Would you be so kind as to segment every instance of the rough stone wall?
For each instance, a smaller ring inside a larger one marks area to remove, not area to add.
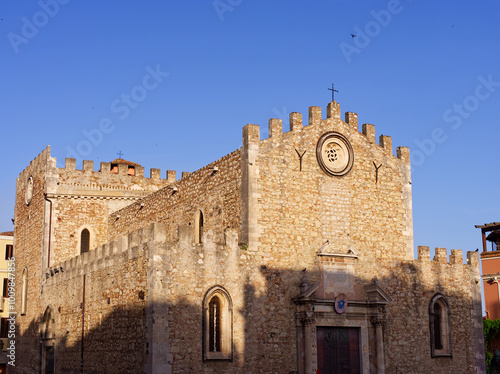
[[[84,160],[83,170],[75,170],[75,159],[66,159],[66,168],[57,168],[56,159],[50,156],[50,145],[28,165],[17,180],[15,209],[16,263],[16,279],[21,280],[23,268],[28,268],[28,301],[27,314],[23,316],[18,315],[18,332],[19,342],[16,359],[18,372],[25,373],[37,372],[40,361],[39,325],[46,307],[40,296],[43,292],[45,271],[39,269],[65,261],[78,253],[79,229],[83,225],[89,227],[92,234],[91,244],[97,246],[107,242],[107,219],[110,212],[121,208],[173,181],[160,178],[160,170],[152,168],[150,178],[144,178],[144,168],[136,167],[136,176],[129,176],[123,168],[118,174],[109,174],[109,163],[101,163],[101,171],[93,171],[93,162]],[[30,175],[34,181],[33,199],[28,206],[25,202],[26,185]],[[20,311],[21,282],[17,282],[16,310]]]
[[[417,260],[403,260],[393,265],[390,276],[377,279],[376,284],[387,292],[389,298],[383,318],[383,340],[385,355],[385,373],[484,373],[484,363],[478,254],[474,252],[467,252],[467,264],[463,264],[463,255],[461,250],[452,250],[448,260],[445,248],[436,248],[437,254],[431,262],[428,247],[419,247],[419,256]],[[451,327],[451,357],[431,357],[431,341],[429,308],[431,300],[437,294],[444,296],[449,304]],[[346,313],[341,315],[335,313],[327,318],[320,312],[315,317],[316,325],[320,325],[326,321],[326,325],[343,326],[363,326],[361,321],[365,320],[368,324],[368,334],[372,334],[374,329],[369,317],[363,316],[362,312],[352,313],[358,301],[366,298],[358,299],[354,297],[355,292],[347,292],[349,305]],[[363,373],[377,373],[376,344],[372,335],[369,350],[370,364],[363,367]],[[335,263],[339,266],[356,265],[360,260],[351,258],[323,260],[321,265],[326,266]],[[363,267],[363,272],[376,273],[381,264],[376,262]],[[327,298],[323,290],[325,280],[322,277],[320,286],[314,295],[323,300]],[[358,284],[367,284],[364,278],[355,277],[354,282]],[[313,329],[314,340],[316,335],[315,329]],[[334,296],[340,291],[337,289]]]
[[[386,373],[422,373],[426,372],[447,373],[476,373],[479,368],[476,356],[479,356],[479,366],[484,360],[482,353],[482,336],[476,336],[476,330],[482,331],[478,255],[474,252],[467,252],[468,264],[464,264],[462,250],[453,250],[448,262],[445,248],[437,248],[434,260],[429,260],[429,247],[419,247],[419,259],[412,261],[403,261],[392,269],[391,276],[380,281],[393,299],[387,310],[384,343],[386,347]],[[438,293],[442,294],[449,303],[451,315],[452,358],[446,357],[431,358],[429,316],[429,305],[432,297]]]
[[[148,281],[148,301],[153,321],[148,323],[152,330],[148,338],[150,352],[156,352],[157,357],[150,357],[151,373],[225,373],[229,374],[272,373],[288,373],[296,371],[295,356],[295,329],[293,312],[286,316],[286,325],[292,324],[292,340],[289,331],[282,330],[281,309],[288,309],[291,297],[298,289],[289,286],[297,284],[298,275],[291,272],[262,267],[260,263],[255,263],[245,246],[238,245],[238,232],[234,229],[226,229],[224,243],[216,241],[214,232],[210,229],[205,232],[202,244],[196,244],[189,226],[180,226],[178,241],[168,241],[168,226],[164,224],[154,224],[164,233],[155,239],[160,245],[151,246],[149,254],[150,263]],[[208,291],[215,286],[223,287],[231,297],[233,314],[232,325],[233,361],[203,361],[203,339],[202,318],[204,298]],[[272,286],[282,288],[278,298],[269,300],[268,291]]]
[[[374,135],[358,133],[356,117],[351,116],[349,124],[340,120],[340,108],[333,102],[328,108],[327,119],[322,120],[319,107],[311,107],[309,125],[303,128],[300,113],[291,113],[290,132],[283,133],[281,120],[272,119],[269,123],[270,138],[260,141],[258,126],[247,125],[244,142],[249,144],[247,180],[249,193],[248,226],[253,232],[248,239],[248,255],[251,263],[255,264],[251,277],[252,283],[261,285],[255,291],[264,296],[250,307],[273,311],[272,321],[255,320],[256,324],[262,324],[262,334],[250,342],[256,356],[264,356],[277,349],[267,336],[270,330],[280,331],[280,347],[284,349],[274,361],[293,370],[296,357],[285,352],[296,352],[294,305],[288,301],[298,293],[299,273],[305,267],[310,273],[312,282],[319,280],[319,261],[317,253],[326,241],[330,242],[326,252],[347,254],[350,249],[361,255],[354,268],[357,284],[369,283],[374,276],[390,277],[392,264],[413,258],[411,216],[411,193],[408,189],[410,174],[406,148],[399,148],[400,159],[393,155],[389,136],[381,145],[374,144]],[[349,139],[354,151],[354,164],[352,170],[344,177],[329,177],[321,170],[316,159],[316,143],[326,131],[338,131]],[[279,276],[263,274],[259,269],[260,265],[277,270]],[[349,296],[360,300],[364,298],[361,286]],[[370,272],[365,266],[376,262],[379,266]],[[377,179],[374,163],[380,167]]]
[[[298,275],[287,270],[271,269],[254,262],[254,257],[236,244],[236,232],[228,232],[228,241],[225,247],[214,245],[208,232],[206,244],[202,246],[189,245],[189,239],[179,241],[178,245],[171,247],[172,271],[166,273],[167,282],[171,287],[168,304],[172,307],[168,325],[173,326],[184,325],[184,329],[168,328],[171,347],[173,373],[193,372],[200,373],[288,373],[296,371],[295,354],[295,330],[293,313],[286,313],[289,309],[290,300],[295,291],[294,285]],[[202,343],[203,332],[200,328],[200,320],[204,296],[208,290],[216,285],[224,287],[231,296],[233,305],[233,362],[202,361]],[[270,295],[269,290],[280,287],[280,295]]]
[[[16,311],[21,312],[21,283],[23,269],[28,268],[28,291],[26,315],[17,314],[16,321],[16,373],[37,373],[39,360],[38,329],[39,315],[41,307],[41,287],[41,276],[40,272],[42,257],[43,239],[45,179],[47,160],[50,155],[50,146],[43,150],[18,177],[16,187],[14,244],[16,269],[15,273],[16,283],[16,300],[15,305]],[[25,201],[25,191],[29,177],[33,177],[33,198],[28,206]],[[23,336],[22,340],[17,338]]]
[[[94,171],[93,161],[84,160],[82,170],[76,169],[75,159],[68,158],[64,168],[56,168],[56,158],[50,158],[48,163],[47,180],[47,196],[52,202],[52,248],[51,265],[64,261],[80,253],[79,247],[81,231],[84,227],[90,230],[91,248],[99,246],[108,241],[107,231],[108,217],[110,213],[122,208],[155,191],[169,184],[173,180],[160,179],[160,169],[151,169],[150,178],[144,177],[144,168],[138,166],[134,176],[126,175],[126,168],[120,168],[118,174],[110,173],[110,164],[102,162],[99,171]]]
[[[82,353],[82,328],[84,332],[83,345],[84,373],[143,373],[147,349],[146,345],[147,261],[147,231],[145,243],[138,241],[138,232],[133,236],[123,237],[99,248],[61,263],[48,269],[43,289],[42,303],[45,308],[50,307],[55,318],[56,348],[56,372],[71,373],[80,373]]]
[[[221,242],[224,237],[224,230],[238,228],[240,218],[239,203],[241,183],[241,150],[237,150],[198,170],[185,176],[181,179],[157,192],[150,195],[131,205],[113,213],[109,216],[108,237],[112,239],[133,232],[153,222],[164,222],[167,226],[167,240],[172,241],[177,240],[179,226],[189,226],[193,229],[195,216],[198,211],[202,210],[204,218],[204,230],[213,230],[216,242]]]
[[[380,136],[379,144],[375,143],[374,125],[364,124],[362,133],[358,132],[357,115],[346,112],[346,122],[340,120],[340,109],[336,103],[330,103],[327,109],[327,119],[321,119],[321,108],[311,107],[309,113],[309,126],[302,127],[301,114],[295,113],[290,114],[290,132],[283,133],[281,120],[271,119],[269,123],[269,139],[260,140],[258,126],[247,125],[244,135],[247,170],[245,171],[249,203],[244,220],[252,232],[248,237],[248,255],[250,262],[279,270],[280,274],[296,274],[305,267],[310,274],[310,282],[319,281],[322,273],[319,269],[320,258],[317,254],[328,239],[330,243],[321,252],[344,254],[354,251],[359,257],[349,265],[342,257],[332,260],[333,267],[348,268],[354,278],[353,287],[346,292],[349,299],[364,300],[363,285],[368,285],[375,276],[379,284],[394,300],[387,305],[387,320],[384,339],[388,373],[431,372],[437,367],[447,372],[473,372],[480,367],[480,316],[477,312],[478,289],[474,279],[478,273],[477,262],[469,267],[454,257],[452,265],[436,262],[413,261],[413,252],[410,162],[408,148],[402,147],[397,148],[397,158],[393,155],[391,138],[387,136]],[[254,320],[266,333],[274,327],[283,334],[282,346],[289,352],[296,352],[294,322],[291,318],[295,308],[285,300],[291,300],[298,284],[297,276],[288,278],[288,282],[265,282],[255,266],[251,278],[253,284],[262,284],[260,292],[264,296],[259,304],[249,306],[267,310],[273,308],[285,292],[285,298],[278,309],[273,311],[273,327],[261,319]],[[452,361],[440,358],[431,360],[428,306],[436,291],[451,299],[453,318],[452,332],[455,356]],[[316,143],[326,131],[336,131],[347,137],[354,150],[354,166],[347,175],[340,177],[328,177],[321,169],[316,158]],[[263,334],[250,343],[256,348],[254,354],[268,357],[272,347]],[[289,362],[295,360],[295,356],[289,356]],[[408,339],[408,332],[416,337]],[[414,359],[416,351],[420,361]]]
[[[213,230],[205,232],[202,244],[193,244],[193,236],[189,227],[183,226],[180,230],[179,240],[174,242],[163,241],[161,246],[156,246],[150,256],[152,260],[150,277],[148,279],[148,294],[154,318],[154,324],[150,324],[154,330],[150,339],[151,352],[157,352],[159,357],[152,357],[151,364],[154,368],[151,373],[248,373],[262,371],[263,363],[256,357],[246,356],[245,334],[251,334],[246,321],[245,289],[247,264],[244,253],[237,244],[237,230],[229,229],[225,232],[226,244],[215,243]],[[203,335],[202,322],[202,305],[206,292],[214,286],[221,286],[230,294],[233,305],[233,361],[203,361],[202,348]],[[162,224],[163,238],[167,238],[168,227]],[[244,368],[254,368],[249,371]]]
[[[225,230],[223,243],[216,243],[212,229],[205,231],[201,244],[194,243],[192,231],[189,226],[181,226],[177,240],[167,241],[168,225],[155,223],[87,253],[47,269],[42,303],[55,311],[57,370],[69,373],[79,373],[81,346],[83,287],[83,274],[85,274],[85,327],[84,352],[85,372],[112,373],[133,372],[172,373],[254,373],[281,370],[282,365],[293,371],[293,364],[286,362],[289,357],[285,341],[278,347],[280,331],[272,330],[276,335],[276,352],[266,354],[265,360],[253,350],[253,336],[263,336],[261,311],[248,309],[248,300],[255,298],[254,285],[248,275],[256,265],[248,262],[245,250],[238,245],[236,229]],[[201,324],[203,299],[208,290],[215,286],[221,286],[230,294],[233,305],[233,361],[202,361],[202,331]],[[144,290],[144,301],[137,296]]]
[[[66,198],[62,197],[53,200],[53,230],[54,252],[51,260],[51,264],[56,264],[80,254],[80,242],[81,232],[83,228],[87,228],[91,234],[91,238],[90,249],[100,245],[107,241],[107,201],[89,198]]]
[[[76,230],[84,223],[92,228],[94,247],[107,242],[107,232],[101,228],[107,225],[108,211],[120,207],[120,201],[130,202],[136,200],[145,194],[142,188],[152,190],[175,181],[175,173],[170,172],[168,180],[159,180],[159,171],[155,171],[151,183],[141,176],[115,175],[103,175],[99,172],[95,172],[84,162],[84,171],[74,170],[70,165],[65,168],[56,168],[56,159],[51,157],[49,147],[22,173],[18,181],[16,209],[16,228],[20,241],[19,249],[21,253],[18,266],[29,264],[29,292],[28,315],[22,317],[23,324],[19,332],[22,351],[19,358],[23,363],[17,367],[18,372],[36,372],[40,361],[39,326],[44,312],[49,305],[56,316],[57,334],[56,360],[60,369],[79,368],[80,343],[77,331],[81,321],[82,274],[54,285],[45,285],[47,275],[52,277],[54,272],[44,270],[40,273],[41,266],[46,267],[49,262],[55,268],[71,259],[84,259],[95,252],[76,257],[78,241]],[[137,351],[144,352],[144,308],[135,306],[133,300],[137,298],[137,289],[123,283],[123,268],[113,268],[111,264],[105,264],[111,268],[88,274],[86,290],[90,293],[85,332],[90,334],[89,340],[98,339],[97,347],[108,345],[117,346],[108,364],[117,368],[128,365],[131,359],[142,369],[131,372],[142,372],[145,362],[136,359]],[[205,230],[217,231],[219,241],[225,240],[225,229],[238,226],[239,166],[239,150],[190,176],[186,175],[176,185],[181,190],[174,197],[176,209],[170,209],[166,218],[176,224],[170,226],[169,235],[177,240],[179,223],[187,224],[191,236],[194,215],[197,210],[202,210],[205,217]],[[24,203],[25,182],[31,174],[34,178],[35,194],[28,209]],[[110,335],[103,326],[116,326],[106,315],[108,309],[111,319],[121,319],[123,327],[119,327],[115,333],[129,332],[117,339],[115,335]],[[154,221],[157,217],[151,215],[146,219],[142,216],[135,222],[138,227],[146,226],[148,221]],[[151,200],[145,202],[143,214],[156,202],[153,194]],[[145,280],[145,272],[142,267],[140,277],[132,281],[140,284]],[[50,203],[44,200],[44,191],[52,202],[52,221],[50,221]],[[98,372],[113,372],[105,368],[90,367]],[[93,361],[102,362],[98,348]],[[108,297],[112,300],[107,309],[102,301]],[[137,261],[127,266],[140,267]],[[123,231],[132,232],[131,228],[127,225]],[[134,290],[135,294],[125,295],[128,290]],[[21,278],[22,272],[18,268],[17,276]],[[100,295],[101,290],[106,290],[107,295]],[[48,236],[50,222],[52,235]],[[164,212],[156,212],[159,218]],[[218,166],[219,170],[214,170],[212,166]],[[49,256],[49,236],[50,240],[50,261]],[[99,315],[99,322],[94,321]]]
[[[310,125],[303,127],[295,122],[292,132],[283,133],[281,121],[270,120],[270,138],[260,141],[256,164],[259,171],[258,186],[260,197],[258,224],[261,230],[261,235],[254,245],[267,251],[277,247],[284,251],[295,253],[294,260],[301,263],[314,263],[316,253],[326,240],[330,240],[329,252],[347,253],[350,248],[362,253],[368,262],[376,258],[388,261],[413,258],[413,251],[411,219],[411,209],[406,200],[407,190],[410,182],[409,159],[398,158],[393,155],[390,137],[384,136],[385,144],[376,145],[373,140],[358,131],[357,122],[347,123],[340,120],[340,109],[336,103],[329,107],[328,119],[321,120],[320,108],[314,107],[316,117],[310,117]],[[352,170],[343,177],[329,177],[321,170],[316,158],[316,145],[320,137],[327,131],[338,131],[349,139],[354,151],[354,164]],[[297,152],[304,155],[302,159],[302,172]],[[379,168],[377,182],[374,162]],[[283,256],[276,256],[276,260],[282,264]],[[407,148],[401,148],[397,151],[408,152]],[[291,268],[298,265],[289,262]]]
[[[251,262],[247,251],[238,246],[236,230],[226,230],[225,245],[214,243],[212,230],[205,232],[202,244],[194,244],[190,227],[181,227],[178,241],[166,242],[167,228],[165,224],[154,224],[95,250],[51,268],[44,289],[44,304],[49,305],[56,311],[59,368],[69,373],[75,372],[80,358],[83,273],[86,274],[85,319],[86,370],[105,373],[143,372],[144,361],[150,360],[157,369],[145,372],[176,373],[190,372],[203,373],[288,373],[295,370],[295,340],[289,340],[279,311],[290,302],[284,291],[278,301],[271,296],[273,288],[291,289],[293,295],[298,274],[277,268],[257,267],[264,279],[255,279],[257,264]],[[441,249],[431,262],[428,248],[421,247],[419,260],[400,261],[390,278],[378,280],[392,298],[385,325],[386,373],[438,372],[443,373],[475,373],[476,343],[469,323],[481,316],[474,316],[473,293],[478,293],[478,256],[474,253],[468,253],[469,264],[463,265],[462,251],[454,250],[449,262]],[[202,361],[202,337],[201,320],[203,299],[207,291],[215,285],[223,286],[231,296],[233,304],[233,361]],[[449,300],[452,321],[452,336],[453,358],[430,358],[428,307],[430,300],[438,291]],[[138,297],[140,291],[145,291],[145,302]],[[293,322],[293,311],[287,318]]]

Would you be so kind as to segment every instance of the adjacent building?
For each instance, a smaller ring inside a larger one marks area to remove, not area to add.
[[[9,268],[9,262],[14,256],[13,231],[0,233],[0,277],[2,284],[2,298],[0,302],[0,345],[1,349],[0,356],[0,374],[6,373],[8,360],[7,357],[7,353],[8,343],[7,345],[8,331],[9,305],[9,272],[11,271]]]
[[[493,320],[500,319],[500,252],[499,248],[500,242],[500,222],[494,222],[489,224],[477,225],[475,227],[481,229],[482,243],[481,260],[485,311],[485,318]],[[492,354],[500,345],[500,337],[498,334],[488,342],[489,344],[488,348]]]
[[[499,283],[500,277],[500,252],[499,248],[500,242],[500,221],[487,224],[481,225],[477,225],[474,227],[481,229],[482,241],[481,261],[482,265],[482,276],[484,292],[485,312],[487,319],[500,319],[500,287]]]

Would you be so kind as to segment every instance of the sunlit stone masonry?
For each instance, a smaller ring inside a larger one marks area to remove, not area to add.
[[[98,171],[92,161],[85,161],[79,170],[74,159],[66,159],[65,167],[58,167],[49,146],[30,163],[17,179],[15,212],[16,308],[15,366],[10,373],[242,373],[324,374],[333,373],[484,373],[479,266],[478,253],[461,251],[436,248],[432,260],[428,246],[420,246],[415,260],[413,239],[411,183],[409,148],[398,147],[394,156],[391,136],[380,135],[377,142],[373,124],[358,125],[358,115],[349,111],[342,120],[339,104],[331,101],[323,115],[321,107],[310,107],[305,121],[300,113],[290,113],[289,131],[284,132],[281,119],[269,120],[269,138],[261,139],[258,125],[248,124],[243,129],[243,147],[192,173],[151,169],[148,177],[141,165],[121,159],[101,163]]]

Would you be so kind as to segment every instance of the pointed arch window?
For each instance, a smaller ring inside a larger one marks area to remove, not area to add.
[[[22,283],[21,304],[21,315],[26,315],[27,303],[28,280],[28,270],[26,267],[23,271],[22,278]]]
[[[210,301],[209,306],[209,352],[221,352],[221,304],[218,296],[214,296]]]
[[[451,336],[451,314],[448,302],[444,296],[440,294],[436,294],[431,300],[429,307],[429,320],[431,344],[431,357],[452,357]]]
[[[202,243],[203,233],[204,221],[204,217],[202,212],[201,210],[197,212],[195,219],[195,242],[196,244],[200,244]]]
[[[203,360],[232,360],[232,302],[230,297],[226,290],[221,287],[217,286],[208,291],[203,302]]]
[[[81,232],[80,249],[80,253],[82,254],[89,251],[90,247],[90,233],[88,229],[84,228]]]

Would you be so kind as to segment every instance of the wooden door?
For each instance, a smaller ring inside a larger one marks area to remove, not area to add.
[[[319,374],[361,374],[360,341],[360,328],[334,327],[317,327],[317,348],[318,366]]]

